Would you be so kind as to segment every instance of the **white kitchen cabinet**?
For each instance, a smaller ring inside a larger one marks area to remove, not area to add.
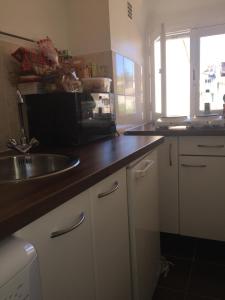
[[[223,136],[188,136],[184,137],[180,137],[179,140],[179,154],[182,155],[200,155],[221,156],[225,156],[225,137]]]
[[[190,156],[180,156],[180,178],[179,182],[180,186],[180,226],[181,234],[196,237],[225,241],[225,210],[224,181],[225,157]]]
[[[130,165],[127,170],[128,190],[129,215],[131,248],[133,289],[134,300],[150,300],[153,294],[158,278],[160,267],[160,244],[159,221],[158,181],[158,171],[157,152],[153,150],[153,152]]]
[[[15,234],[34,244],[37,250],[39,258],[42,283],[43,295],[43,300],[95,300],[94,272],[92,243],[91,228],[89,191],[86,191],[48,213],[22,229]],[[76,224],[78,228],[54,238],[51,238],[51,234],[56,231],[70,228]]]
[[[179,233],[179,204],[178,181],[178,137],[167,137],[162,145],[159,146],[158,154],[159,160],[159,192],[160,214],[160,230],[163,232],[172,233],[176,234]]]
[[[131,294],[130,268],[129,245],[128,216],[127,200],[126,169],[122,169],[94,186],[91,190],[92,221],[94,253],[96,284],[96,300],[131,300]]]

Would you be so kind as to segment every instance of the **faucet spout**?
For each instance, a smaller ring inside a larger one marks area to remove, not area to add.
[[[39,145],[39,141],[34,138],[32,138],[29,142],[28,140],[25,133],[24,119],[23,116],[22,105],[24,104],[24,100],[22,95],[19,89],[17,89],[16,94],[17,92],[18,100],[18,108],[19,116],[21,131],[20,143],[17,142],[14,138],[10,138],[8,141],[7,146],[9,148],[14,149],[23,154],[25,154],[29,152],[31,148],[32,148]]]

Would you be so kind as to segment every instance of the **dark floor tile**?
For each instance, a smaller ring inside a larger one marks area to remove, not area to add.
[[[225,300],[225,267],[212,264],[198,263],[196,262],[192,267],[191,279],[189,289],[189,294],[197,296],[213,298],[217,299]]]
[[[225,265],[225,242],[215,241],[210,240],[198,239],[197,244],[196,256],[196,260],[204,262],[208,262],[213,263]]]
[[[177,290],[182,291],[187,287],[187,284],[190,272],[191,266],[191,262],[187,260],[185,260],[174,258],[168,258],[168,260],[174,264],[170,269],[170,270],[167,276],[161,275],[158,284],[159,288],[160,287],[168,288]]]
[[[182,292],[177,291],[169,289],[164,288],[160,288],[158,287],[155,292],[153,297],[152,300],[184,300],[184,293]]]
[[[186,259],[192,259],[195,253],[196,245],[196,239],[194,238],[183,236],[171,234],[163,233],[161,233],[161,254],[164,256],[171,256]]]
[[[189,295],[189,296],[186,297],[185,300],[218,300],[218,298],[205,297]]]

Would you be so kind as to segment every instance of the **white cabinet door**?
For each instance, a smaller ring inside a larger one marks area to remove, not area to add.
[[[219,240],[225,241],[225,208],[224,183],[225,157],[220,157],[182,156],[180,159],[180,218],[181,234],[186,235],[203,238]]]
[[[16,235],[32,243],[36,247],[39,258],[42,283],[43,295],[44,300],[91,300],[95,299],[93,261],[90,214],[90,205],[89,192],[86,191],[30,224],[16,233]],[[51,233],[62,229],[68,229],[73,225],[77,225],[76,229],[57,237],[51,239]]]
[[[160,245],[159,222],[158,180],[158,170],[157,155],[156,151],[154,151],[146,156],[140,161],[137,164],[129,166],[127,171],[128,185],[129,216],[130,220],[131,253],[132,255],[132,267],[134,295],[134,300],[150,300],[153,294],[158,278],[160,266]]]
[[[112,175],[91,188],[93,223],[93,231],[94,253],[95,264],[96,284],[96,300],[130,300],[131,296],[129,249],[128,217],[127,204],[126,169],[123,169]]]
[[[159,192],[160,214],[160,230],[163,232],[172,233],[176,234],[179,233],[179,209],[178,186],[178,137],[167,137],[162,145],[161,144],[158,151],[159,159]]]

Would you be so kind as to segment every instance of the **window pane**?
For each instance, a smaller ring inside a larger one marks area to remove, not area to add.
[[[154,57],[155,71],[154,69],[155,75],[155,109],[156,113],[160,113],[162,112],[161,97],[161,57],[160,40],[156,40],[154,43]]]
[[[190,37],[182,37],[180,38],[167,39],[166,44],[166,79],[167,89],[166,93],[167,101],[166,105],[167,109],[167,116],[182,115],[190,116]]]
[[[209,102],[212,110],[218,110],[222,109],[223,105],[223,96],[225,93],[225,34],[216,35],[203,37],[200,38],[200,110],[204,110],[204,103]]]

